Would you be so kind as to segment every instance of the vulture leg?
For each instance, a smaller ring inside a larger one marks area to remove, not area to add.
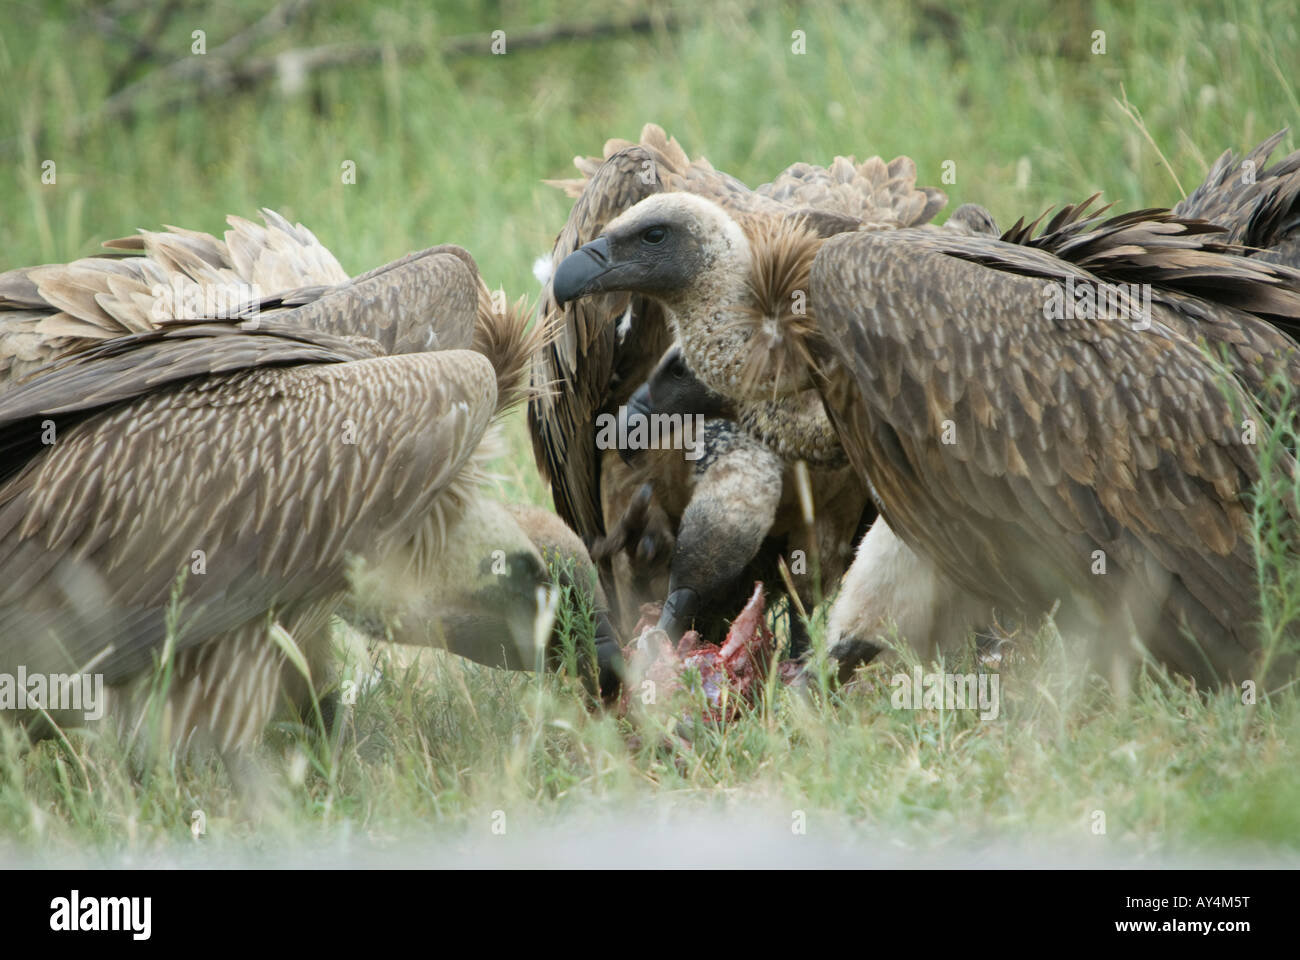
[[[860,544],[854,560],[831,609],[828,626],[828,653],[837,662],[839,679],[846,682],[858,666],[875,658],[885,648],[881,642],[896,629],[898,639],[907,643],[924,663],[935,658],[941,652],[952,652],[964,641],[971,627],[989,621],[990,609],[947,579],[937,567],[920,557],[892,532],[883,517],[878,517]]]

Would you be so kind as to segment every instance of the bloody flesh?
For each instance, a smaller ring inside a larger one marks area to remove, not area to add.
[[[704,642],[695,630],[686,631],[674,651],[666,634],[654,628],[660,612],[659,605],[645,604],[635,632],[636,639],[626,650],[626,657],[638,679],[655,683],[655,701],[685,687],[681,676],[693,668],[700,676],[700,688],[704,696],[706,716],[712,719],[733,719],[742,702],[755,703],[760,694],[775,647],[774,636],[764,623],[765,596],[762,582],[756,584],[750,599],[731,625],[721,646]],[[635,684],[625,689],[624,700],[639,692]],[[780,674],[783,681],[795,672],[782,666]]]

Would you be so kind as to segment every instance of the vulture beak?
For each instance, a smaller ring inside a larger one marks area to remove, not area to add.
[[[599,237],[570,254],[559,265],[552,278],[552,290],[557,304],[562,305],[590,293],[597,292],[605,288],[599,281],[616,267],[610,260],[610,246],[607,238]]]
[[[657,628],[666,632],[675,646],[685,631],[691,628],[692,623],[701,606],[701,596],[695,589],[688,587],[679,587],[671,591],[663,606]]]
[[[604,611],[597,611],[596,620],[595,640],[598,693],[601,699],[607,703],[613,702],[619,696],[625,670],[625,666],[612,624]]]
[[[619,436],[627,436],[633,428],[636,422],[635,418],[642,418],[647,425],[652,414],[649,385],[647,382],[637,389],[619,411]],[[625,465],[632,466],[640,459],[641,450],[620,446],[617,452]]]

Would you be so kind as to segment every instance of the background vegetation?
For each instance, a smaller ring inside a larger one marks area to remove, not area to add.
[[[943,162],[956,161],[949,210],[968,200],[989,206],[1001,225],[1099,190],[1121,207],[1174,204],[1225,147],[1239,150],[1300,119],[1300,21],[1292,0],[1215,3],[892,2],[682,5],[541,0],[292,3],[287,23],[245,33],[270,8],[249,2],[9,0],[0,13],[0,166],[0,269],[91,254],[103,240],[164,222],[219,232],[225,215],[269,206],[309,225],[353,273],[437,242],[458,242],[473,251],[487,279],[515,294],[535,289],[530,267],[561,227],[570,201],[538,181],[571,175],[570,159],[654,120],[717,166],[756,186],[798,158],[827,163],[836,153],[914,157],[923,183],[939,185]],[[782,690],[742,721],[665,748],[658,735],[585,710],[571,682],[487,671],[439,654],[359,665],[373,676],[335,744],[293,727],[271,733],[262,752],[261,803],[242,801],[215,760],[135,770],[115,745],[85,733],[25,751],[12,729],[0,727],[0,843],[36,857],[155,854],[189,841],[193,811],[204,810],[206,849],[245,853],[358,838],[380,850],[400,851],[412,835],[488,841],[493,811],[504,810],[513,836],[569,815],[611,811],[645,822],[645,810],[756,817],[774,850],[789,841],[794,810],[807,813],[810,833],[885,839],[908,850],[1003,841],[1061,857],[1207,853],[1249,859],[1264,847],[1300,845],[1300,713],[1291,694],[1247,710],[1231,692],[1206,698],[1148,683],[1122,701],[1074,676],[1049,635],[1004,673],[1002,716],[891,710],[881,671],[838,696],[805,701]],[[502,467],[506,495],[547,502],[518,420]],[[533,46],[517,42],[536,26],[647,18],[647,28]],[[351,65],[296,74],[279,54],[341,44],[357,55]],[[265,79],[219,71],[221,45],[234,42],[243,70],[253,61],[282,65]],[[172,76],[160,71],[181,60],[202,61],[202,76]],[[192,30],[206,31],[207,58],[191,56]],[[505,30],[507,54],[489,53],[490,31]],[[56,162],[57,184],[41,183],[43,161]],[[805,32],[806,54],[791,53],[794,30]],[[356,184],[341,182],[345,160],[356,162]],[[1105,55],[1092,54],[1095,30],[1105,31]],[[1095,834],[1096,810],[1106,813],[1107,833]]]

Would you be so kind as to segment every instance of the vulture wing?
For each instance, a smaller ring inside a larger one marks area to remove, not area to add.
[[[540,315],[558,328],[537,357],[531,377],[538,394],[529,405],[529,421],[538,467],[550,483],[557,513],[589,543],[605,533],[600,503],[599,456],[594,440],[594,418],[606,407],[616,405],[630,395],[668,345],[669,337],[661,309],[642,298],[610,293],[557,307],[549,281],[542,294]],[[663,189],[651,151],[635,145],[614,155],[594,173],[558,238],[552,255],[555,263],[599,235],[607,222],[641,199]]]
[[[416,253],[342,285],[327,288],[300,307],[274,305],[265,313],[249,313],[244,320],[165,320],[144,331],[107,339],[77,339],[56,359],[38,368],[24,383],[0,385],[0,451],[5,453],[0,480],[16,472],[27,459],[42,450],[42,422],[53,416],[61,430],[94,411],[199,376],[233,373],[259,367],[319,362],[339,362],[389,354],[472,346],[477,331],[480,282],[472,260],[460,248],[450,247]]]
[[[312,363],[337,363],[383,355],[378,344],[357,338],[347,339],[269,320],[250,330],[234,323],[194,323],[99,342],[69,359],[45,368],[45,372],[0,396],[0,482],[19,472],[29,460],[40,455],[63,432],[100,410],[194,378],[244,372],[255,368]]]
[[[1115,627],[1113,611],[1127,608],[1156,656],[1183,672],[1207,679],[1248,676],[1255,651],[1256,583],[1246,495],[1259,474],[1254,448],[1243,441],[1242,420],[1258,416],[1252,397],[1181,329],[1187,322],[1159,303],[1153,306],[1150,329],[1136,330],[1133,319],[1070,319],[1044,310],[1064,275],[1095,283],[1095,275],[1044,251],[984,238],[907,230],[838,236],[826,241],[813,266],[812,287],[821,333],[829,349],[818,385],[852,463],[874,487],[890,527],[961,586],[1003,608],[1046,612],[1056,600],[1080,599],[1092,621]],[[1297,277],[1279,274],[1258,293],[1274,312],[1296,315]],[[1212,265],[1189,261],[1188,270],[1253,269],[1251,261],[1222,256]]]
[[[223,308],[238,311],[258,289],[269,296],[296,288],[324,289],[348,280],[346,272],[308,229],[264,208],[265,227],[231,215],[224,240],[205,233],[174,227],[161,232],[145,231],[104,244],[115,251],[63,264],[23,268],[0,274],[0,390],[66,350],[96,341],[154,329],[162,319],[201,316],[197,304],[219,301]],[[197,293],[206,295],[187,304],[185,299]]]
[[[410,538],[415,527],[455,487],[495,410],[495,375],[487,359],[474,351],[445,351],[282,367],[261,367],[236,374],[193,379],[114,406],[73,426],[0,489],[0,663],[45,672],[64,672],[92,665],[112,684],[145,668],[162,649],[172,609],[178,651],[274,611],[294,610],[343,590],[346,559],[352,554],[374,558]],[[208,342],[197,337],[184,342],[206,352]]]
[[[837,157],[829,168],[801,162],[791,165],[771,182],[756,188],[756,193],[776,200],[801,212],[807,212],[815,221],[818,216],[834,214],[853,219],[874,228],[897,228],[917,226],[929,222],[947,202],[946,194],[934,187],[917,188],[915,163],[909,157],[899,156],[887,164],[877,156],[857,165],[852,158]]]
[[[451,245],[430,248],[351,279],[327,249],[301,224],[293,225],[271,210],[262,210],[266,228],[232,215],[224,239],[174,226],[163,232],[146,231],[105,244],[127,254],[106,254],[63,264],[24,268],[0,274],[0,393],[61,355],[110,339],[153,331],[164,325],[226,317],[271,318],[344,336],[365,336],[379,343],[387,354],[467,347],[472,342],[478,270],[468,252]],[[431,292],[437,292],[432,313],[412,314],[430,306]]]

